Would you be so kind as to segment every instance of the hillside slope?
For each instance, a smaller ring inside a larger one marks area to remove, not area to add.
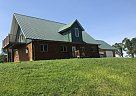
[[[132,59],[110,58],[100,58],[96,59],[72,59],[54,60],[36,61],[30,62],[12,63],[0,64],[0,96],[48,96],[46,95],[53,96],[135,96],[136,92],[136,59]]]

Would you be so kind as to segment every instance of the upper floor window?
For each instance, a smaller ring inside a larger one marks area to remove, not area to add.
[[[19,37],[19,42],[24,42],[24,37],[22,33]]]
[[[63,52],[67,52],[67,46],[60,46],[60,51]]]
[[[48,45],[46,44],[41,44],[40,46],[40,50],[43,52],[47,52],[48,50]]]
[[[79,29],[77,28],[75,28],[75,37],[79,37]]]

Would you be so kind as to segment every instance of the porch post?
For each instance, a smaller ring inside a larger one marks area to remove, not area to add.
[[[11,48],[11,62],[14,62],[14,51],[12,47]]]
[[[6,48],[7,54],[7,62],[9,62],[9,50],[10,49]]]

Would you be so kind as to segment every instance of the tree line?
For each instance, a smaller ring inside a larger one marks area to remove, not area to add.
[[[113,45],[111,45],[117,49],[115,52],[117,54],[121,57],[124,57],[124,52],[123,54],[124,50],[126,52],[128,56],[133,58],[136,57],[136,37],[131,39],[125,38],[121,41],[123,42],[117,43],[116,43]]]

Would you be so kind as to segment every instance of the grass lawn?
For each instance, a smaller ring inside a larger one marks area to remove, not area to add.
[[[11,63],[0,64],[0,96],[53,96],[136,96],[136,59],[127,58],[121,59],[123,58],[104,58],[92,59],[86,58],[88,59],[71,59],[55,60],[35,61],[31,62]]]

